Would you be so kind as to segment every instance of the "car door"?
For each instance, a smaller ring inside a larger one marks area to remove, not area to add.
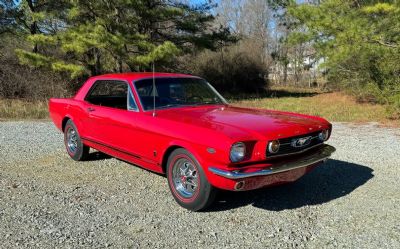
[[[132,92],[127,82],[119,80],[98,80],[93,85],[85,99],[87,103],[88,120],[85,123],[86,126],[91,139],[95,142],[112,148],[117,150],[129,148],[127,152],[132,152],[133,147],[127,146],[135,135],[137,113],[138,109],[135,100],[132,95]]]

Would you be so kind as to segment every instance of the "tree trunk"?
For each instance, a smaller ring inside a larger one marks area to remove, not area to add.
[[[34,21],[30,26],[30,34],[33,35],[38,33],[38,26],[36,21]],[[32,13],[35,13],[36,11],[33,0],[27,0],[28,6]],[[38,45],[35,43],[32,50],[35,53],[39,52],[38,51]]]
[[[88,65],[89,71],[90,69],[91,76],[98,75],[102,73],[102,70],[100,60],[101,56],[99,51],[98,48],[93,48],[85,54],[88,56],[88,61],[94,61],[94,63]]]
[[[35,20],[31,25],[30,28],[30,34],[33,35],[37,34],[37,24]],[[36,42],[33,47],[32,52],[37,53],[38,51],[38,46]]]
[[[96,47],[95,52],[95,65],[96,75],[98,75],[102,73],[101,62],[100,60],[101,56],[100,52]]]
[[[287,78],[288,74],[287,75],[288,67],[288,63],[285,62],[284,65],[284,70],[283,74],[284,76],[283,83],[285,86],[287,82]]]
[[[123,64],[121,59],[118,59],[117,65],[118,67],[117,71],[120,73],[124,72],[123,71]]]

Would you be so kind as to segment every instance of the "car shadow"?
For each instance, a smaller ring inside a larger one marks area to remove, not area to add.
[[[274,211],[279,211],[298,208],[305,206],[322,204],[341,197],[345,196],[364,184],[373,177],[373,170],[369,167],[343,161],[330,159],[326,163],[319,166],[309,173],[294,183],[251,191],[241,192],[221,191],[218,196],[214,204],[206,211],[215,212],[229,210],[244,206],[250,205],[267,210]]]
[[[111,156],[106,154],[98,151],[93,152],[89,153],[89,154],[85,161],[95,161],[109,159],[113,157]]]

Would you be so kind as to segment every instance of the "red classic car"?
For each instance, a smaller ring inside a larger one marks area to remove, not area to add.
[[[180,205],[190,210],[198,211],[205,208],[212,203],[218,189],[237,191],[251,190],[268,186],[295,181],[325,160],[334,152],[335,148],[324,143],[330,137],[332,125],[323,118],[286,112],[241,108],[232,106],[204,79],[190,75],[159,73],[125,73],[103,75],[90,78],[72,99],[50,99],[49,106],[50,115],[54,123],[64,134],[64,140],[67,151],[71,158],[78,161],[85,159],[92,148],[155,172],[166,174],[169,186],[173,196]]]

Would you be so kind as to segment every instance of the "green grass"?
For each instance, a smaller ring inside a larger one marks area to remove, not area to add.
[[[47,119],[49,118],[47,101],[30,101],[15,99],[0,99],[0,120],[11,120],[34,119]]]

